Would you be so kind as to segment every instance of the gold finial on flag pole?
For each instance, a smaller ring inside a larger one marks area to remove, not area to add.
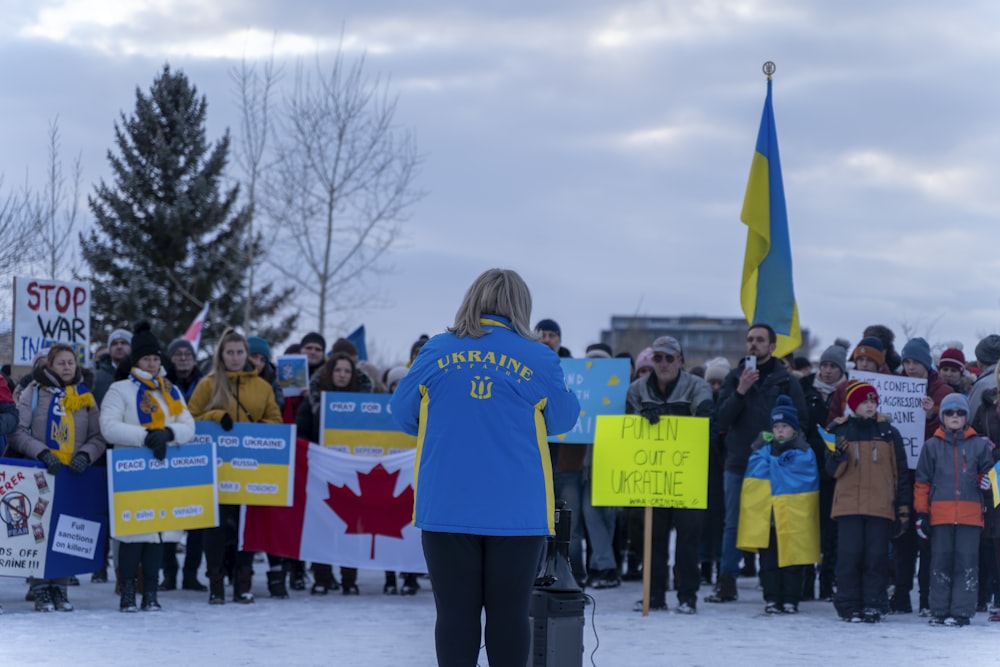
[[[771,61],[766,61],[763,65],[762,69],[768,80],[770,80],[776,69],[775,63]]]

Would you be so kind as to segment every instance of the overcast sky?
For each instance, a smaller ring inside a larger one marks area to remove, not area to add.
[[[739,217],[766,89],[761,63],[775,61],[774,100],[801,322],[826,346],[838,335],[856,342],[867,323],[887,323],[902,338],[904,325],[935,342],[960,340],[969,357],[980,336],[1000,330],[1000,262],[996,253],[1000,199],[1000,94],[994,84],[1000,67],[1000,3],[755,1],[339,2],[316,0],[6,0],[1,32],[0,164],[5,188],[45,169],[48,123],[58,115],[64,159],[81,152],[86,192],[107,173],[106,151],[113,145],[113,124],[121,112],[132,114],[136,86],[146,91],[165,62],[183,71],[208,99],[208,134],[213,140],[238,123],[229,71],[243,57],[265,57],[272,49],[286,62],[330,54],[342,32],[349,55],[367,54],[368,71],[390,75],[399,99],[397,122],[412,129],[426,158],[417,185],[429,194],[411,209],[404,239],[388,259],[394,270],[374,283],[389,307],[351,314],[325,332],[329,340],[364,322],[376,353],[387,361],[402,358],[419,333],[437,333],[450,323],[466,287],[479,272],[493,266],[514,268],[526,278],[534,296],[534,320],[549,316],[562,324],[564,343],[579,357],[615,314],[740,316],[739,285],[746,233]]]

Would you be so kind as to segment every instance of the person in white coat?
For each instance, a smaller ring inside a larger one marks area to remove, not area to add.
[[[190,442],[195,432],[194,421],[179,390],[166,379],[166,373],[161,364],[162,353],[159,342],[145,321],[135,327],[132,340],[131,367],[127,377],[112,384],[101,405],[101,431],[110,447],[149,447],[159,461],[165,458],[167,445]],[[136,574],[141,561],[144,573],[141,609],[145,611],[159,611],[161,607],[157,600],[158,574],[162,559],[163,543],[180,541],[181,530],[119,537],[118,564],[120,588],[120,611],[136,612]]]

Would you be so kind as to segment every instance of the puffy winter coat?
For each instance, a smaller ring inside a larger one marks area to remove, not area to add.
[[[102,435],[112,447],[143,447],[148,430],[140,422],[137,406],[138,386],[131,378],[112,383],[101,404],[100,421]],[[189,442],[195,436],[195,427],[193,418],[187,407],[178,415],[170,415],[167,404],[160,391],[156,390],[149,392],[159,403],[166,420],[165,426],[173,432],[174,436],[169,444],[181,444]],[[165,531],[158,533],[149,533],[118,537],[121,542],[179,542],[182,536],[182,531]],[[151,381],[152,376],[138,369],[132,369],[136,375]],[[160,377],[165,378],[165,371],[161,368]]]
[[[906,455],[901,436],[884,415],[878,414],[876,419],[862,419],[856,416],[839,418],[827,430],[834,434],[838,450],[827,454],[826,470],[836,481],[831,516],[864,515],[880,517],[895,521],[898,508],[912,506],[913,495]]]
[[[278,424],[282,423],[282,417],[275,398],[274,390],[268,382],[258,375],[257,370],[245,370],[226,373],[234,390],[234,397],[227,409],[207,408],[215,387],[216,376],[210,373],[199,382],[191,398],[189,405],[190,410],[195,419],[209,421],[220,421],[223,415],[227,414],[236,422],[254,422]]]
[[[952,524],[983,527],[983,512],[982,493],[978,486],[978,475],[987,473],[993,465],[993,460],[990,443],[968,426],[963,432],[938,429],[934,436],[925,442],[920,454],[916,471],[915,496],[915,510],[919,513],[929,513],[931,525]]]

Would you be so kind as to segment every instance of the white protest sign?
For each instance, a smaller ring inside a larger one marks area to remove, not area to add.
[[[875,387],[879,397],[878,411],[890,417],[893,425],[901,434],[910,469],[915,469],[924,441],[924,434],[926,422],[926,414],[921,405],[927,389],[927,379],[917,378],[851,370],[848,377],[852,380],[858,380],[869,383]]]
[[[93,560],[100,534],[100,523],[77,517],[73,517],[63,513],[58,519],[56,529],[52,544],[52,551]]]
[[[37,353],[55,343],[69,344],[75,349],[82,363],[86,363],[86,356],[90,341],[90,286],[83,283],[54,281],[46,279],[14,277],[13,365],[31,365]]]

